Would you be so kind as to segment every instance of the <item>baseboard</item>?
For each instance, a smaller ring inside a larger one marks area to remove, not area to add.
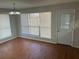
[[[79,46],[75,45],[72,47],[79,48]]]
[[[45,42],[57,44],[59,43],[55,42],[54,42],[51,40],[42,39],[33,37],[25,36],[20,36],[18,37],[27,38],[33,40],[35,40]],[[75,48],[79,48],[79,46],[73,45],[68,45]]]
[[[8,41],[13,39],[17,37],[18,36],[14,36],[9,38],[8,38],[1,40],[0,39],[0,44]]]
[[[47,40],[39,38],[30,37],[22,36],[18,36],[19,37],[23,38],[27,38],[31,40],[35,40],[45,42],[57,44],[57,42],[53,42],[52,40]],[[0,40],[0,44],[6,42],[15,38],[17,38],[17,36],[13,36],[13,37],[8,38],[3,40]],[[74,45],[71,47],[79,48],[79,46],[75,45]]]
[[[49,40],[40,38],[31,37],[23,36],[18,36],[22,38],[27,38],[28,39],[40,41],[45,42],[57,44],[58,43],[51,41],[53,40]]]

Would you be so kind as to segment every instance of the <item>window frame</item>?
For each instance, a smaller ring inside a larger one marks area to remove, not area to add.
[[[28,35],[32,37],[45,39],[52,39],[52,33],[51,32],[53,31],[50,32],[51,34],[51,38],[43,37],[41,37],[40,30],[41,26],[39,26],[41,25],[37,26],[39,29],[39,35],[37,35],[29,34],[30,33],[24,35]],[[51,13],[51,22],[52,20],[52,11],[46,11],[49,12]],[[22,13],[25,14],[32,14],[30,13]],[[50,27],[45,27],[51,29],[51,24]],[[26,26],[29,27],[34,27],[36,26]],[[34,12],[37,13],[42,13],[42,12]],[[44,13],[46,12],[43,12],[43,14]],[[40,20],[40,15],[39,18]],[[27,18],[27,20],[28,20],[28,19]],[[21,33],[22,35],[22,32]]]

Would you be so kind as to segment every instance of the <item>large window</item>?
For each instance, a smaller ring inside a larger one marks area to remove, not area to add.
[[[51,12],[42,12],[44,13],[40,13],[40,36],[43,37],[47,38],[51,38]]]
[[[51,38],[51,12],[42,12],[40,13],[34,13],[22,14],[21,17],[21,33],[24,34],[28,34],[38,36],[44,38]]]
[[[28,15],[28,19],[29,29],[29,33],[35,35],[39,35],[39,25],[40,21],[39,17],[39,13],[31,13],[29,14]]]
[[[9,15],[7,14],[0,14],[0,39],[3,39],[11,36],[11,31],[10,24]]]

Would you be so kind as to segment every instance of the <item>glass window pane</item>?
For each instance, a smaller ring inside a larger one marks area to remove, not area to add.
[[[28,27],[28,14],[21,14],[21,34],[28,34],[29,33],[28,30],[29,30]]]
[[[29,28],[25,26],[26,27],[22,26],[21,29],[21,33],[24,34],[29,34]]]
[[[28,14],[22,14],[21,17],[21,26],[28,26]]]
[[[11,31],[10,24],[9,15],[7,14],[0,14],[0,39],[1,39],[11,36]]]
[[[47,38],[51,38],[51,12],[42,12],[40,13],[30,13],[26,15],[28,16],[23,15],[25,16],[25,18],[23,17],[24,20],[21,20],[21,24],[22,23],[25,25],[20,26],[22,27],[22,33],[28,33],[34,35],[40,35],[42,37]],[[27,22],[25,23],[27,23],[28,27],[29,28],[23,28],[26,27],[26,24],[23,23]],[[22,17],[21,16],[21,18],[22,18]],[[28,21],[26,21],[26,20],[27,20]],[[39,26],[40,26],[40,27],[39,28]],[[39,34],[39,32],[40,32],[40,33]]]
[[[51,28],[41,28],[40,31],[40,36],[44,38],[50,38],[51,40]]]
[[[0,39],[5,39],[3,38],[10,37],[11,36],[11,32],[9,27],[8,29],[4,29],[0,30]]]
[[[61,28],[64,29],[69,29],[70,21],[70,14],[64,14],[62,15],[61,16]]]
[[[40,26],[43,27],[51,27],[51,12],[44,12],[40,13]]]
[[[1,28],[9,27],[10,29],[10,24],[9,15],[4,14],[0,14],[0,28]]]
[[[44,38],[50,38],[51,40],[51,12],[43,12],[41,13],[40,14],[40,36]]]
[[[28,16],[28,20],[29,26],[39,26],[40,21],[38,20],[40,20],[39,17],[39,13],[30,13]]]
[[[29,34],[35,35],[39,35],[39,28],[37,27],[29,27]]]

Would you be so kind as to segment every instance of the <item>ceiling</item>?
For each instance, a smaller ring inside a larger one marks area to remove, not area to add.
[[[9,9],[13,8],[12,2],[13,3],[15,1],[16,5],[16,9],[28,8],[33,7],[37,7],[41,6],[52,5],[57,4],[66,3],[70,2],[79,1],[79,0],[5,0],[0,0],[0,8],[5,9]]]

